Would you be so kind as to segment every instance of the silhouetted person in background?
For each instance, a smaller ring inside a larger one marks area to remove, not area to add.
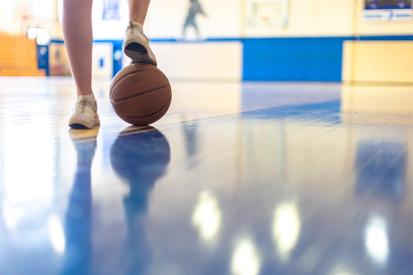
[[[183,36],[184,40],[186,38],[187,30],[189,27],[193,27],[196,33],[197,37],[199,37],[200,33],[196,20],[197,15],[201,15],[206,16],[206,14],[202,7],[200,2],[198,1],[200,0],[190,0],[190,4],[188,12],[183,28]]]

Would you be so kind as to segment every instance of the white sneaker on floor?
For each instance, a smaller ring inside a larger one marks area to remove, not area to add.
[[[95,100],[82,99],[78,99],[78,100],[75,106],[75,110],[69,121],[69,126],[73,129],[91,129],[95,127],[100,125],[100,121],[97,112],[97,105]]]
[[[123,46],[124,53],[130,58],[131,58],[133,63],[146,63],[150,64],[157,65],[157,61],[155,56],[149,45],[148,38],[144,34],[141,25],[131,21],[126,31],[126,35],[125,40]]]

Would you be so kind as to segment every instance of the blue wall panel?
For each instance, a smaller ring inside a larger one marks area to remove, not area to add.
[[[347,39],[343,37],[337,38],[318,38],[267,38],[245,39],[243,41],[244,48],[243,55],[243,80],[248,81],[341,81],[342,61],[342,52],[343,42]]]
[[[347,40],[386,41],[409,41],[413,40],[413,35],[375,36],[366,36],[314,37],[293,37],[259,38],[210,38],[200,41],[180,41],[173,38],[157,39],[152,39],[152,43],[215,43],[239,41],[243,44],[243,81],[309,81],[340,82],[342,79],[342,66],[343,42]],[[122,60],[116,57],[121,53],[122,40],[98,40],[97,42],[112,42],[114,46],[114,74],[122,68]],[[63,43],[63,40],[52,40],[52,43]],[[217,60],[217,64],[225,61],[221,60]],[[116,52],[120,53],[115,55]]]

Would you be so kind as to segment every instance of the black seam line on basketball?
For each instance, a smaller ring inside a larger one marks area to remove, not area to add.
[[[152,113],[148,114],[144,116],[127,116],[123,115],[118,112],[115,112],[119,115],[126,118],[135,119],[143,119],[156,114],[166,107],[168,106],[169,107],[168,105],[170,105],[170,102],[168,102],[156,111]]]
[[[116,109],[115,111],[117,114],[127,118],[135,118],[139,119],[146,118],[149,116],[155,115],[157,113],[166,107],[170,107],[168,106],[172,103],[170,102],[168,102],[161,107],[155,111],[151,113],[144,116],[128,116],[124,115],[119,112],[116,112]]]
[[[110,90],[110,94],[112,95],[113,94],[113,90],[118,86],[121,79],[119,80],[115,83],[112,83]],[[130,73],[124,76],[123,78],[126,79],[128,78],[136,72],[131,72],[133,73]],[[170,86],[169,81],[167,79],[168,84],[169,88]],[[166,78],[167,80],[166,76],[164,76]],[[163,88],[165,87],[160,87]],[[155,71],[154,69],[153,71]]]
[[[123,76],[125,77],[129,77],[131,75],[136,73],[137,72],[152,71],[157,72],[161,72],[163,76],[164,74],[158,69],[141,69],[143,70],[134,71],[129,73]],[[112,83],[112,88],[114,88],[119,82],[122,78],[116,81],[117,82]],[[116,79],[116,76],[115,77]]]
[[[169,85],[167,86],[161,87],[139,93],[139,94],[126,97],[122,98],[118,100],[112,100],[113,103],[118,104],[116,103],[121,103],[137,96],[146,95],[146,94],[155,93],[163,89],[171,87]]]

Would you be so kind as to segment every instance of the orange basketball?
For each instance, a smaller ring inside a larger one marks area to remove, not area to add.
[[[115,111],[121,119],[131,124],[140,126],[154,123],[164,116],[168,110],[172,99],[171,86],[166,76],[154,65],[139,63],[134,63],[127,66],[117,73],[112,82],[110,90],[110,100]]]

